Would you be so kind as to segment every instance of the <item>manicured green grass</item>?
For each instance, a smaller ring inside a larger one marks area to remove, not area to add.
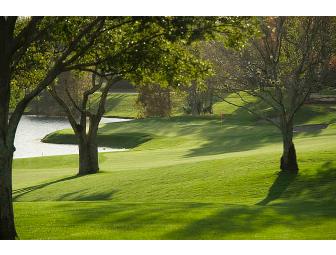
[[[170,118],[154,118],[102,125],[99,132],[99,143],[109,146],[132,148],[125,152],[100,153],[101,173],[93,175],[78,177],[76,173],[78,156],[74,155],[24,159],[15,159],[14,164],[14,197],[17,228],[21,239],[336,239],[336,233],[336,128],[334,124],[323,130],[297,133],[295,139],[301,173],[295,177],[278,173],[282,145],[279,132],[273,127],[234,107],[219,103],[215,107],[215,116],[194,118],[182,116]],[[297,124],[318,123],[334,123],[336,117],[331,106],[315,105],[304,107],[297,119]],[[75,142],[70,129],[51,134],[46,140],[54,142]],[[223,124],[218,116],[221,112],[225,112]]]
[[[138,114],[138,110],[136,106],[137,93],[110,93],[107,99],[106,104],[106,111],[105,116],[108,117],[115,117],[132,118],[136,118]]]
[[[110,93],[107,99],[106,104],[106,110],[105,117],[114,117],[131,118],[135,118],[139,117],[139,109],[136,103],[137,97],[137,93]],[[172,105],[172,116],[183,115],[182,106],[183,105],[181,96],[174,94],[171,95]]]

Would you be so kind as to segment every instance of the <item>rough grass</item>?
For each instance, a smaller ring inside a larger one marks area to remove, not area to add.
[[[14,164],[14,195],[17,228],[21,239],[336,239],[336,143],[336,125],[330,124],[327,129],[296,133],[295,140],[300,168],[298,177],[278,173],[282,145],[279,133],[276,129],[233,107],[219,103],[215,107],[215,116],[195,118],[179,116],[171,118],[135,120],[131,122],[105,124],[100,127],[99,140],[114,146],[126,147],[128,143],[132,149],[124,152],[100,153],[101,173],[82,177],[76,177],[77,155],[22,159],[15,159]],[[309,123],[334,123],[335,117],[332,106],[309,105],[301,111],[297,119],[298,126]],[[69,129],[54,134],[47,139],[54,142],[71,143],[75,142]],[[223,124],[218,115],[224,110],[225,116]]]

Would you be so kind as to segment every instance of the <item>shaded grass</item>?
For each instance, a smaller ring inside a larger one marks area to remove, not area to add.
[[[101,202],[23,202],[15,204],[18,229],[23,239],[154,239],[336,239],[336,234],[334,230],[336,226],[335,215],[335,203],[324,205],[317,203],[301,203],[263,207],[257,206],[221,204],[211,203],[131,203],[125,204]],[[34,223],[33,228],[27,223]]]
[[[125,133],[121,133],[105,134],[99,131],[97,141],[98,146],[101,146],[117,148],[127,148],[125,149],[133,148],[152,139],[151,135],[144,133],[135,132]],[[78,138],[74,134],[72,130],[64,130],[60,131],[57,131],[49,134],[42,139],[42,142],[61,144],[78,144]]]

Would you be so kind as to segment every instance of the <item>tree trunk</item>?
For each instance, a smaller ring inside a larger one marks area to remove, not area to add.
[[[11,59],[10,50],[12,47],[12,41],[16,18],[14,17],[8,18],[1,17],[0,20],[0,92],[0,239],[11,240],[17,237],[14,220],[14,216],[12,198],[12,170],[13,148],[14,148],[12,140],[7,139],[9,131],[14,131],[9,129],[8,125],[10,96],[10,84],[11,78],[10,74],[11,72],[10,67]]]
[[[3,146],[0,149],[0,240],[14,240],[17,236],[14,220],[13,204],[12,199],[12,162],[13,154],[10,150]]]
[[[283,131],[282,129],[283,137],[283,153],[280,162],[280,168],[282,171],[286,171],[292,173],[297,173],[299,169],[298,166],[295,147],[293,141],[293,124],[291,123],[286,123],[286,125],[283,125]]]
[[[193,83],[191,87],[189,89],[187,100],[188,101],[188,105],[190,108],[190,114],[193,116],[199,116],[201,112],[201,107],[202,109],[200,98],[199,100],[199,96],[197,92],[197,88],[195,83]]]
[[[98,148],[97,144],[95,140],[89,136],[85,135],[87,134],[82,134],[78,144],[79,146],[79,175],[84,175],[97,173],[99,172],[98,153]]]

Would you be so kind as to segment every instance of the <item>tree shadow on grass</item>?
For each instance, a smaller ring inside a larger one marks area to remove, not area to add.
[[[103,192],[93,192],[89,187],[85,189],[80,189],[73,192],[65,192],[56,199],[56,201],[93,201],[106,200],[111,199],[112,195],[118,192],[118,190],[110,190]],[[74,175],[76,176],[71,176],[52,181],[19,189],[13,191],[13,201],[17,201],[20,198],[32,192],[37,191],[52,185],[76,179],[85,176],[78,175]],[[38,198],[36,201],[40,201]]]
[[[277,131],[273,127],[269,126],[265,127],[251,126],[220,126],[216,127],[212,127],[215,129],[207,128],[202,130],[200,134],[206,142],[202,144],[198,147],[191,150],[185,157],[193,157],[209,155],[214,155],[226,153],[246,151],[256,149],[259,147],[278,142],[281,143],[281,138]]]
[[[336,231],[328,228],[329,224],[334,224],[336,220],[336,166],[331,162],[326,162],[312,172],[305,172],[303,168],[301,174],[294,178],[287,176],[279,175],[270,189],[265,199],[274,201],[265,206],[249,205],[239,205],[196,203],[165,203],[159,204],[147,203],[120,204],[116,203],[82,203],[84,204],[64,203],[57,205],[66,215],[67,224],[85,227],[88,231],[79,228],[77,235],[78,239],[100,237],[100,229],[104,230],[104,239],[248,239],[335,239]],[[80,190],[78,194],[72,193],[66,194],[63,199],[74,200],[73,196],[85,197],[85,190]],[[64,224],[63,217],[53,224]],[[273,203],[277,198],[282,198],[281,202]],[[89,230],[93,228],[97,229],[96,233]],[[38,217],[38,209],[35,215]]]
[[[308,174],[304,173],[304,170],[301,170],[301,174],[299,174],[295,180],[281,196],[285,199],[295,199],[325,201],[336,201],[336,162],[331,161],[327,161],[322,164],[314,173]]]
[[[312,174],[293,175],[286,173],[280,173],[269,190],[267,196],[255,206],[243,206],[245,205],[229,206],[225,205],[215,213],[209,216],[193,222],[186,227],[170,233],[164,237],[168,239],[201,239],[205,238],[226,239],[238,238],[257,239],[264,239],[263,236],[268,236],[268,234],[263,234],[264,230],[272,232],[272,228],[277,228],[277,227],[290,229],[316,227],[329,221],[336,219],[336,166],[331,162],[325,162]],[[331,231],[328,233],[311,231],[303,234],[302,232],[302,236],[293,236],[297,239],[326,239],[335,238],[336,232]],[[273,239],[280,239],[284,238],[281,233],[273,232]],[[275,200],[281,198],[281,202],[274,203]],[[272,205],[267,205],[272,201]]]
[[[271,202],[275,200],[280,198],[289,199],[297,199],[301,198],[305,200],[317,199],[319,200],[323,199],[325,200],[332,201],[336,200],[336,166],[330,160],[321,164],[314,174],[305,174],[303,169],[301,174],[298,175],[282,171],[278,173],[278,176],[270,188],[266,197],[255,205],[266,205]]]
[[[112,196],[119,191],[117,190],[112,190],[101,192],[90,192],[90,189],[82,189],[77,191],[66,193],[62,195],[60,195],[57,199],[57,201],[100,201],[111,200]]]
[[[104,239],[171,239],[175,240],[184,239],[308,239],[326,239],[335,238],[336,234],[332,231],[321,231],[321,226],[326,229],[326,225],[335,219],[336,202],[296,201],[291,203],[268,206],[216,204],[198,204],[178,203],[156,204],[147,203],[131,204],[100,203],[86,204],[82,206],[70,204],[57,205],[67,213],[68,224],[75,225],[88,230],[94,228],[98,231],[92,232],[77,233],[77,239],[92,239],[101,237],[100,229],[104,230]],[[315,227],[321,232],[314,232]]]
[[[152,138],[151,134],[136,132],[129,132],[109,133],[105,134],[104,131],[109,131],[111,124],[106,124],[98,130],[97,138],[97,142],[98,146],[101,146],[113,148],[120,148],[131,149],[136,147],[151,140]],[[72,133],[65,133],[59,134],[58,132],[54,132],[49,134],[42,139],[42,142],[60,144],[78,144],[78,138]]]
[[[299,124],[303,124],[308,122],[309,121],[313,120],[318,117],[322,120],[323,123],[327,124],[334,123],[336,120],[335,109],[333,104],[330,105],[326,104],[306,104],[299,110],[295,117],[295,123]]]
[[[13,201],[15,201],[19,199],[21,197],[31,192],[42,189],[48,186],[62,182],[64,182],[75,179],[81,177],[78,175],[74,175],[76,176],[71,176],[48,182],[43,183],[38,185],[35,185],[19,189],[13,190]]]
[[[327,228],[331,224],[335,224],[336,218],[336,165],[331,162],[326,162],[311,172],[306,172],[301,168],[301,175],[296,176],[290,176],[283,174],[279,174],[270,189],[265,199],[259,203],[265,206],[200,203],[165,203],[159,204],[149,203],[117,204],[113,203],[93,204],[70,211],[72,224],[86,225],[89,229],[91,224],[104,227],[106,236],[111,239],[249,239],[336,239],[336,231]],[[280,203],[275,201],[281,197]],[[90,234],[85,238],[90,238]]]
[[[213,127],[209,127],[203,128],[199,134],[206,142],[202,144],[197,148],[192,149],[185,157],[194,157],[208,155],[215,155],[225,153],[252,150],[273,143],[281,143],[282,141],[280,132],[273,126],[265,120],[256,118],[256,117],[250,114],[244,108],[238,108],[227,114],[224,112],[223,124],[219,121],[213,124]],[[327,126],[327,124],[318,124],[302,125],[305,123],[317,117],[322,116],[327,117],[331,110],[331,107],[326,108],[322,108],[317,105],[315,106],[304,106],[296,116],[295,127],[295,134],[299,135],[302,137],[310,137],[319,135]],[[261,109],[268,118],[276,118],[276,114],[274,111],[268,110],[265,104],[258,101],[258,104],[261,103]],[[253,103],[248,103],[247,108],[255,104]]]
[[[326,221],[335,219],[335,215],[336,203],[302,202],[302,201],[288,204],[279,204],[275,206],[225,206],[209,216],[195,221],[181,229],[171,232],[164,236],[165,239],[317,239],[328,239],[336,237],[336,233],[329,237],[327,233],[318,233],[310,232],[302,233],[302,236],[298,236],[297,228],[313,227],[317,227]],[[286,228],[282,232],[276,229]],[[288,238],[288,233],[292,232],[290,237]],[[287,233],[284,237],[283,233]]]
[[[190,150],[186,157],[193,157],[209,155],[214,155],[226,153],[237,152],[252,150],[276,143],[282,144],[282,138],[280,132],[274,127],[268,124],[244,126],[235,126],[225,125],[221,126],[217,123],[210,127],[208,127],[201,130],[199,134],[206,142],[197,147]],[[294,133],[302,137],[309,137],[318,136],[327,125],[302,125],[295,128],[301,131]]]
[[[270,188],[266,197],[261,201],[256,204],[257,205],[266,205],[271,202],[281,197],[281,196],[295,179],[297,175],[292,173],[281,171],[278,174],[278,176]]]
[[[97,140],[98,145],[101,146],[105,146],[115,148],[122,148],[131,149],[140,146],[140,145],[149,141],[153,138],[150,134],[138,132],[120,133],[114,133],[106,135],[103,134],[104,128],[101,128],[98,133]]]

